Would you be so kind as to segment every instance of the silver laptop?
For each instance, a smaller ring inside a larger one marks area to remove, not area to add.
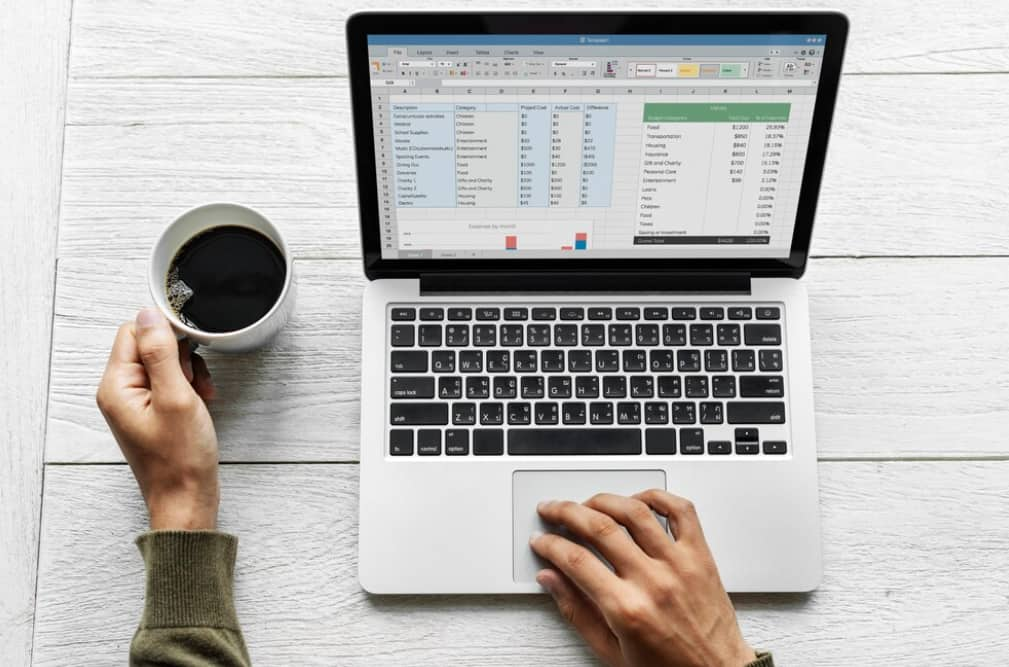
[[[694,500],[728,591],[807,591],[821,580],[821,556],[807,293],[802,284],[848,25],[840,13],[761,13],[361,13],[349,18],[347,32],[365,272],[370,281],[363,300],[359,576],[362,587],[374,593],[520,593],[538,591],[528,537],[542,526],[534,508],[543,499],[584,499],[599,491],[627,494],[656,486]]]

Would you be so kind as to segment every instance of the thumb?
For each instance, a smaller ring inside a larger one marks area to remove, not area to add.
[[[135,328],[139,355],[150,380],[151,388],[155,395],[170,395],[180,391],[192,391],[186,379],[180,363],[177,339],[167,319],[157,309],[147,308],[140,311],[136,318]]]

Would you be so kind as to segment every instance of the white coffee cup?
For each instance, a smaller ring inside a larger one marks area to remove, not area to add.
[[[247,207],[230,203],[211,203],[194,208],[182,214],[163,231],[154,246],[149,266],[149,288],[154,302],[171,323],[173,328],[180,337],[221,352],[244,352],[264,346],[284,327],[294,307],[295,296],[294,261],[281,233],[265,216]],[[264,316],[249,326],[233,331],[215,333],[202,331],[187,325],[178,316],[169,303],[166,291],[166,279],[172,261],[182,246],[195,236],[209,229],[226,225],[240,226],[254,230],[270,238],[281,252],[286,264],[286,277],[278,300]]]

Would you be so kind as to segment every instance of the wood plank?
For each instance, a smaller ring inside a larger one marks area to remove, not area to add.
[[[992,371],[992,360],[1004,358],[1004,332],[1009,329],[1009,310],[1001,307],[1009,296],[1009,258],[928,260],[852,259],[814,260],[805,280],[810,296],[818,447],[821,457],[988,456],[1009,454],[1004,434],[1009,412],[1009,382]],[[293,321],[273,349],[245,357],[212,356],[209,362],[222,390],[214,409],[225,461],[352,461],[358,458],[359,326],[361,270],[357,261],[298,261],[299,301]],[[120,455],[94,404],[94,394],[116,326],[147,302],[143,262],[61,260],[57,294],[47,461],[120,461]]]
[[[347,0],[303,0],[297,3],[282,3],[269,0],[228,0],[198,3],[175,0],[144,3],[140,12],[136,0],[78,0],[75,14],[72,76],[160,76],[333,75],[345,73],[344,18],[354,11],[389,5]],[[1009,66],[1009,50],[1003,32],[1005,13],[1001,2],[969,0],[952,11],[942,0],[924,0],[915,4],[912,21],[905,5],[871,0],[809,0],[804,7],[844,10],[852,23],[846,66],[848,72],[1005,71]],[[405,0],[396,4],[395,9],[432,9],[473,8],[466,0],[452,0],[435,4],[427,0]],[[642,0],[634,4],[638,9],[697,9],[693,0]],[[544,6],[534,0],[512,0],[494,7],[504,9],[538,9]],[[753,6],[729,0],[706,3],[710,8],[747,8]],[[767,0],[761,6],[793,10],[796,5],[788,0]],[[549,7],[583,9],[583,4],[574,0],[555,0]]]
[[[145,257],[161,228],[184,209],[211,200],[236,200],[259,208],[286,229],[298,257],[358,257],[358,242],[355,175],[346,84],[343,80],[286,79],[138,80],[73,80],[70,91],[60,257]],[[861,77],[844,79],[814,235],[813,254],[825,256],[892,255],[1004,255],[1009,253],[1009,112],[999,96],[1009,85],[1009,75]]]
[[[820,465],[825,575],[821,588],[812,595],[745,595],[735,599],[745,637],[755,645],[773,650],[780,665],[849,665],[853,662],[876,665],[941,664],[1000,664],[1009,649],[1009,552],[1003,547],[1009,524],[1004,502],[1009,494],[1009,462],[826,463]],[[357,465],[240,466],[222,469],[222,529],[240,535],[235,602],[256,664],[424,665],[583,665],[591,662],[577,637],[562,625],[546,599],[538,596],[369,597],[356,582]],[[143,568],[131,540],[146,526],[139,494],[126,466],[49,466],[47,476],[36,651],[36,665],[100,665],[122,663],[142,608]]]
[[[0,61],[3,72],[0,87],[0,194],[0,325],[4,352],[0,356],[0,486],[0,657],[2,665],[24,665],[30,662],[34,609],[47,394],[66,87],[70,0],[41,3],[27,0],[0,3]]]

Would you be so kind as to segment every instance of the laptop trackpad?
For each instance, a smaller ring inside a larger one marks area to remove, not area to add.
[[[659,470],[631,470],[565,471],[550,470],[546,471],[515,471],[513,475],[513,578],[515,582],[534,582],[536,573],[544,567],[544,562],[535,555],[527,543],[534,532],[558,532],[556,528],[543,522],[536,511],[537,503],[546,500],[570,500],[582,502],[599,492],[630,495],[652,488],[666,489],[665,471]]]

